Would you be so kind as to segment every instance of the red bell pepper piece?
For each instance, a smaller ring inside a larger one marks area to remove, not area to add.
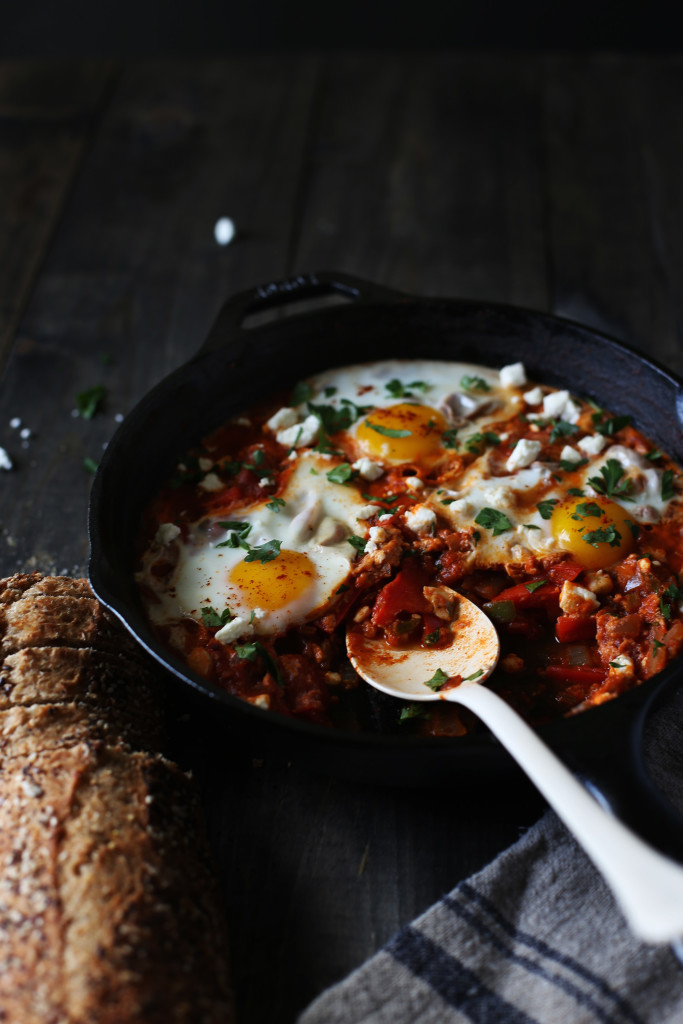
[[[586,616],[565,614],[560,616],[556,621],[555,627],[557,639],[561,642],[571,642],[595,639],[596,633],[597,621],[595,616]]]
[[[546,573],[547,577],[555,583],[561,586],[564,581],[572,581],[577,578],[580,573],[584,571],[584,567],[570,561],[566,561],[550,567]]]
[[[544,582],[542,586],[529,590],[527,584],[521,583],[506,589],[493,598],[491,603],[507,600],[511,600],[515,605],[516,609],[543,608],[557,604],[559,600],[559,587],[551,582]],[[531,580],[528,584],[532,584],[538,580]]]
[[[557,682],[563,683],[592,685],[602,683],[607,675],[606,670],[600,667],[585,666],[555,665],[546,666],[545,673],[546,677]]]
[[[429,577],[419,561],[414,558],[407,558],[395,578],[383,587],[376,600],[372,616],[372,624],[383,627],[394,621],[402,611],[411,614],[418,613],[423,615],[432,611],[432,607],[423,594],[423,587],[429,584]]]

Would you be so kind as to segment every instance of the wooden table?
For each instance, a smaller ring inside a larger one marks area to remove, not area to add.
[[[15,467],[0,474],[2,574],[30,570],[83,575],[87,565],[86,512],[90,482],[83,459],[97,460],[121,417],[159,379],[197,350],[222,300],[234,291],[308,270],[341,269],[409,292],[510,302],[577,318],[634,344],[680,372],[683,270],[683,58],[458,55],[439,54],[230,57],[206,62],[148,61],[123,65],[95,61],[0,63],[0,349],[5,366],[0,397],[0,439]],[[317,992],[364,960],[400,926],[518,837],[544,807],[528,785],[470,795],[470,779],[455,791],[414,792],[318,776],[306,765],[239,744],[198,708],[181,703],[174,721],[181,760],[199,776],[230,921],[238,1012],[241,1022],[286,1024]],[[108,389],[103,411],[91,420],[73,417],[77,393],[100,382]],[[213,226],[221,215],[233,218],[239,236],[225,248],[214,241]],[[30,436],[9,424],[16,416]]]

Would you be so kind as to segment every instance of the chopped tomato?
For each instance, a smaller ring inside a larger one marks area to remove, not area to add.
[[[556,621],[555,627],[557,639],[561,642],[571,642],[587,640],[595,638],[597,625],[596,618],[592,616],[570,615],[564,615],[560,616]]]
[[[384,627],[397,618],[400,612],[424,614],[432,612],[431,606],[423,594],[423,587],[429,584],[429,576],[416,558],[406,558],[401,569],[393,580],[384,586],[377,597],[372,616],[373,625]]]

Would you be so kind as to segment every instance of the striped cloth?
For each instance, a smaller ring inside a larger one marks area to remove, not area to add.
[[[298,1019],[301,1024],[526,1024],[683,1024],[683,968],[668,946],[644,946],[632,936],[599,874],[554,814],[549,812],[518,842],[477,875],[462,883],[414,922],[403,929],[369,961],[344,980],[322,994]],[[676,698],[678,711],[668,707],[648,733],[652,774],[672,799],[683,806],[683,695]]]

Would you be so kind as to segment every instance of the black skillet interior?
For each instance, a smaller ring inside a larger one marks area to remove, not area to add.
[[[467,774],[485,782],[515,770],[507,756],[487,733],[454,740],[352,733],[282,718],[237,700],[195,675],[159,644],[145,621],[133,578],[135,539],[143,508],[186,450],[217,425],[267,395],[291,387],[297,380],[332,366],[390,358],[425,358],[466,361],[494,366],[522,360],[530,378],[572,390],[617,414],[632,413],[643,432],[680,462],[683,386],[672,374],[614,340],[580,325],[523,309],[463,301],[409,297],[339,273],[319,273],[271,284],[236,296],[226,303],[200,353],[154,388],[126,418],[106,450],[92,489],[90,513],[91,583],[100,600],[113,610],[145,648],[170,672],[204,700],[225,711],[226,729],[250,730],[259,740],[313,759],[323,770],[395,784],[426,784]],[[624,816],[638,822],[652,813],[653,794],[638,757],[639,734],[646,710],[665,685],[675,684],[681,670],[675,665],[638,689],[588,713],[547,725],[541,731],[547,742]],[[254,329],[243,325],[247,316],[292,302],[333,294],[345,297],[348,303],[279,319]],[[665,833],[672,824],[665,806],[661,828]]]

